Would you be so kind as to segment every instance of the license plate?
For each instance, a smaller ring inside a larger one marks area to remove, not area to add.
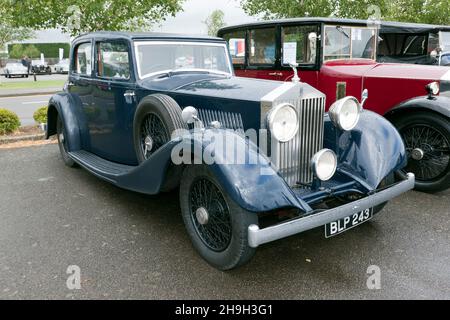
[[[355,214],[353,215],[325,225],[325,237],[330,238],[338,235],[349,230],[366,222],[373,218],[373,209],[371,208]]]

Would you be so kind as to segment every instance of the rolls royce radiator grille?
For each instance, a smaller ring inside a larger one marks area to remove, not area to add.
[[[277,104],[286,102],[294,105],[298,113],[299,121],[299,129],[298,133],[294,139],[286,143],[278,143],[272,146],[272,160],[279,169],[280,173],[289,185],[292,186],[312,183],[313,175],[310,164],[312,157],[323,148],[324,130],[325,98],[315,98],[291,101],[277,101]]]

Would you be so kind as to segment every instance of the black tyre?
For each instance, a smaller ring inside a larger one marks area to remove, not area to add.
[[[192,165],[185,168],[182,177],[180,189],[180,202],[182,214],[185,225],[194,247],[202,257],[211,265],[220,270],[229,270],[243,265],[253,257],[255,249],[248,246],[248,227],[253,224],[258,225],[258,218],[256,214],[243,209],[234,202],[221,187],[205,165]]]
[[[182,119],[181,114],[181,109],[175,100],[168,96],[160,94],[154,94],[146,97],[142,100],[137,109],[134,120],[134,142],[136,153],[139,163],[146,161],[160,148],[169,142],[173,133],[178,130],[187,128]],[[164,184],[161,190],[163,192],[171,191],[179,186],[181,174],[183,169],[182,166],[171,165],[168,170]]]
[[[430,193],[444,191],[450,187],[450,119],[431,112],[417,112],[410,115],[396,118],[393,122],[399,131],[404,141],[407,150],[408,158],[408,164],[403,172],[411,172],[415,174],[416,178],[416,190]]]
[[[78,165],[69,157],[68,152],[68,146],[66,136],[66,134],[63,121],[61,120],[59,116],[58,115],[57,122],[57,136],[59,148],[62,158],[66,166],[71,167],[75,167]]]

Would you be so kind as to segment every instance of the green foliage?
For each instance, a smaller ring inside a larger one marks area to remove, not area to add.
[[[46,58],[59,58],[59,48],[64,48],[64,58],[69,58],[70,44],[68,43],[36,43],[34,44],[8,44],[8,51],[10,54],[10,58],[15,59],[20,59],[24,55],[34,58],[39,58],[42,52]]]
[[[19,128],[21,124],[18,117],[15,113],[5,109],[0,109],[0,135],[2,135],[11,133]]]
[[[43,106],[35,111],[33,115],[34,120],[39,124],[43,123],[47,123],[47,112],[48,108],[47,106]]]
[[[60,28],[74,36],[84,32],[89,32],[101,30],[147,30],[154,23],[162,21],[169,15],[173,16],[182,9],[181,5],[184,0],[67,0],[29,0],[25,1],[21,0],[0,0],[0,8],[7,14],[13,17],[13,22],[15,26],[27,27],[34,29]]]
[[[332,17],[345,18],[366,19],[372,17],[378,20],[388,20],[448,25],[450,22],[450,6],[448,0],[398,0],[394,1],[384,0],[278,0],[241,0],[242,6],[247,13],[251,15],[260,15],[265,19],[280,18],[303,17]]]
[[[224,12],[221,10],[214,10],[210,15],[204,22],[206,24],[208,32],[208,35],[212,36],[216,36],[219,29],[220,29],[226,26],[226,24],[224,21]]]
[[[34,36],[34,32],[27,28],[17,28],[12,26],[6,17],[2,13],[0,9],[1,20],[0,21],[0,49],[2,49],[7,43],[16,41],[20,41],[35,37]]]

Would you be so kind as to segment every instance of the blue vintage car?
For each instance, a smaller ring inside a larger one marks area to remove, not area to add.
[[[194,247],[205,260],[216,268],[227,270],[242,265],[250,259],[259,245],[323,226],[327,237],[332,237],[371,219],[389,200],[414,187],[414,175],[399,174],[406,163],[405,147],[396,129],[382,117],[363,109],[362,104],[353,97],[347,97],[334,103],[329,113],[325,113],[325,95],[296,78],[289,83],[235,77],[226,43],[219,38],[170,35],[100,32],[80,36],[74,40],[71,53],[69,79],[63,91],[53,96],[49,102],[47,137],[57,135],[63,161],[70,167],[79,165],[99,177],[121,188],[151,195],[179,188],[182,216]]]

